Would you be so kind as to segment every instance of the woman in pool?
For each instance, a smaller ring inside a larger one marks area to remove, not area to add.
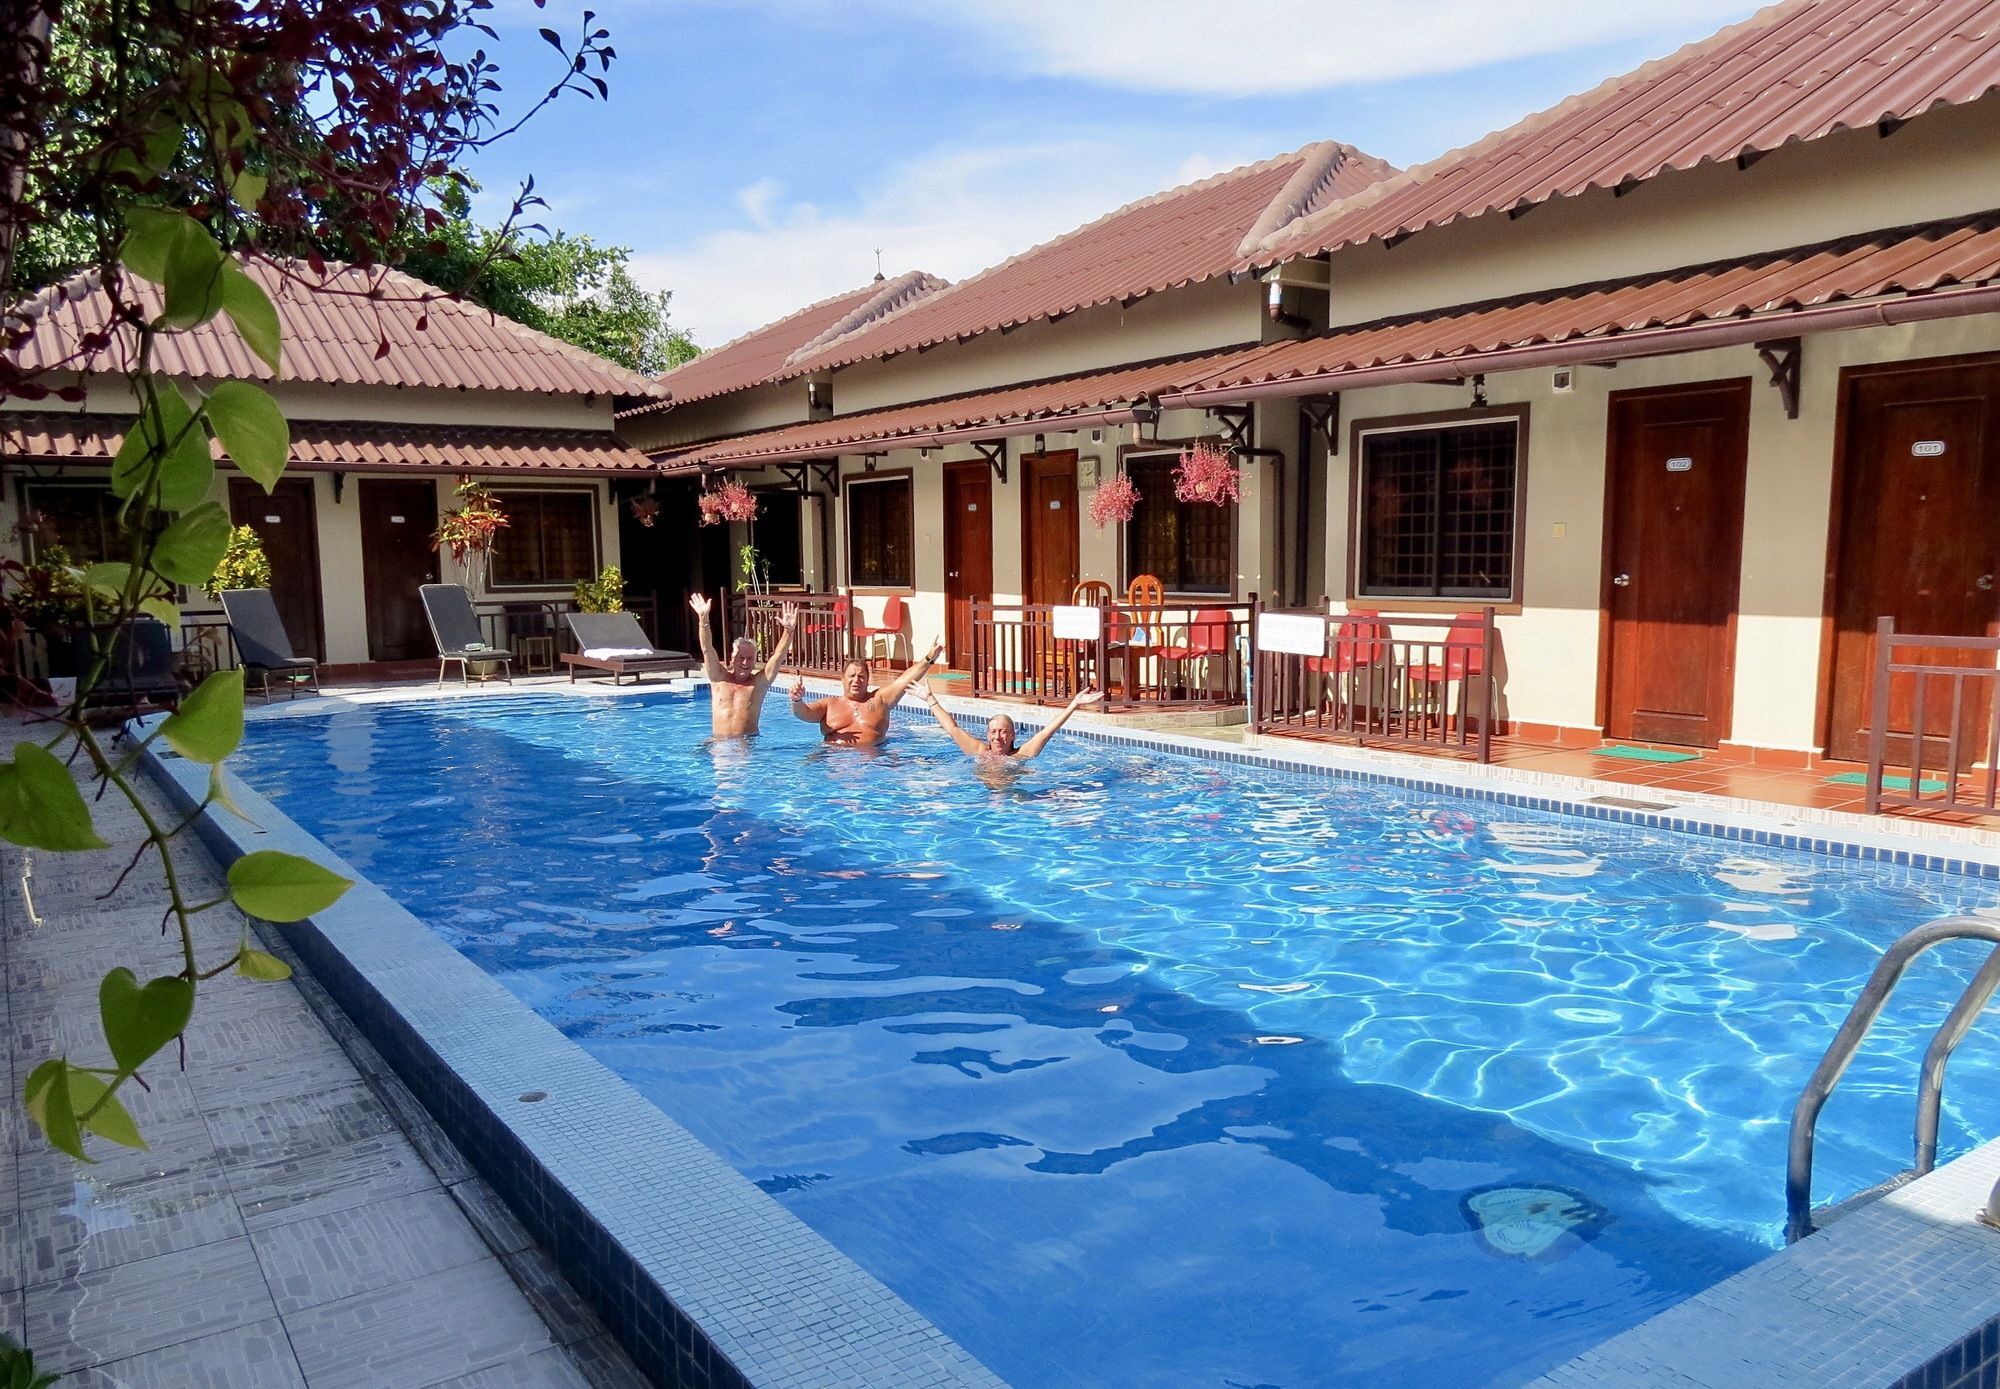
[[[813,703],[806,702],[803,675],[796,680],[791,692],[791,711],[797,719],[818,724],[826,744],[873,746],[887,737],[891,712],[906,692],[927,674],[944,649],[940,638],[921,661],[878,690],[870,690],[867,664],[851,659],[842,670],[841,693]]]
[[[988,719],[983,742],[964,731],[950,714],[944,710],[935,691],[925,685],[926,702],[935,720],[965,754],[976,758],[1020,762],[1033,759],[1078,708],[1100,704],[1105,697],[1101,691],[1090,689],[1080,690],[1050,723],[1024,745],[1015,747],[1016,727],[1012,718],[1001,713]]]

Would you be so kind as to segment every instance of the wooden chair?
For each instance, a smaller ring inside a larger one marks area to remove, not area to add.
[[[1081,687],[1084,666],[1095,654],[1094,648],[1064,641],[1059,663],[1070,691]],[[1070,600],[1072,606],[1108,607],[1113,602],[1113,591],[1107,582],[1100,580],[1085,580],[1074,586]],[[1105,683],[1109,676],[1103,672],[1096,672],[1093,678],[1100,684]]]
[[[1164,586],[1156,576],[1143,574],[1134,577],[1128,585],[1124,610],[1113,614],[1108,639],[1108,652],[1121,658],[1123,695],[1129,700],[1142,682],[1136,678],[1140,664],[1163,643]]]
[[[1086,580],[1077,584],[1073,590],[1070,601],[1073,606],[1108,606],[1113,600],[1113,590],[1107,582],[1100,580]]]

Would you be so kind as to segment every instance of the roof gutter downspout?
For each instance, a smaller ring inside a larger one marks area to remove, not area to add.
[[[1328,372],[1234,386],[1194,387],[1161,393],[1160,409],[1200,409],[1216,405],[1319,394],[1333,386],[1339,389],[1455,380],[1467,375],[1684,353],[1767,341],[1774,337],[1904,324],[2000,311],[2000,284],[1970,289],[1935,291],[1861,304],[1844,304],[1506,349]]]

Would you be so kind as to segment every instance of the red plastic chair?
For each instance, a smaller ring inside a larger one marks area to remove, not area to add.
[[[1389,630],[1375,610],[1350,609],[1344,616],[1335,632],[1335,653],[1331,656],[1307,657],[1304,662],[1306,669],[1323,674],[1346,674],[1358,669],[1387,663],[1389,656]]]
[[[1188,662],[1200,660],[1206,665],[1214,657],[1227,654],[1232,625],[1231,615],[1225,610],[1207,609],[1199,611],[1187,628],[1184,642],[1159,647],[1156,654],[1175,668],[1175,678],[1169,683],[1177,683],[1183,666]],[[1204,687],[1209,683],[1210,672],[1204,668]]]
[[[1449,714],[1449,685],[1460,684],[1459,717],[1463,721],[1465,705],[1464,688],[1471,678],[1484,675],[1484,644],[1485,622],[1483,613],[1458,613],[1447,633],[1443,663],[1410,668],[1409,677],[1413,693],[1421,688],[1427,705],[1434,701],[1440,715]]]
[[[899,595],[891,595],[885,599],[880,625],[855,624],[852,633],[864,652],[874,636],[885,636],[889,638],[889,652],[893,656],[896,639],[903,634],[906,620],[905,600]]]
[[[827,644],[821,640],[807,643],[815,658],[814,664],[823,663],[828,656],[844,656],[851,612],[851,599],[845,595],[836,597],[830,613],[824,621],[805,623],[804,631],[808,638],[831,632],[837,634],[833,651],[828,653],[823,650]]]

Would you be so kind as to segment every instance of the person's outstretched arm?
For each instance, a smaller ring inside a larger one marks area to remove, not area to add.
[[[695,593],[689,596],[689,605],[696,617],[696,627],[700,653],[702,657],[705,675],[713,683],[721,683],[726,677],[711,638],[709,616],[712,606],[711,601],[705,594]]]
[[[927,685],[922,687],[929,710],[938,724],[963,752],[976,757],[984,750],[984,745],[965,731],[947,710],[943,708],[935,691]]]
[[[762,683],[767,688],[774,680],[780,671],[791,646],[799,617],[799,606],[793,603],[785,603],[780,610],[781,623],[780,634],[771,656],[762,671]]]
[[[810,704],[806,702],[802,674],[795,681],[790,694],[790,708],[793,715],[805,722],[823,725],[826,714],[825,701]]]
[[[921,661],[878,690],[875,697],[886,709],[893,709],[910,688],[926,676],[943,650],[942,639],[935,639],[932,648]]]
[[[1079,707],[1100,705],[1104,698],[1104,692],[1092,689],[1079,692],[1051,722],[1035,735],[1014,754],[1016,760],[1027,760],[1036,757],[1055,734]]]

